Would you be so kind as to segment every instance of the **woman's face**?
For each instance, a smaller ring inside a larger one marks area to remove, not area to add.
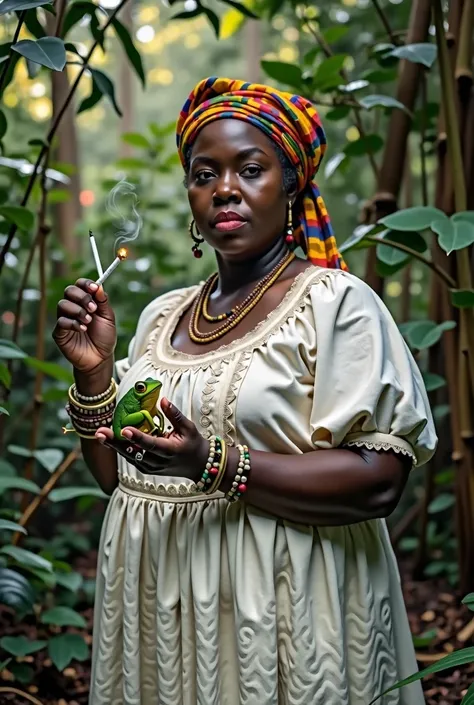
[[[193,146],[188,177],[188,197],[196,224],[203,238],[224,258],[238,260],[254,257],[268,249],[277,237],[284,233],[289,196],[284,192],[282,167],[270,140],[255,126],[237,119],[220,119],[204,127],[199,134]]]

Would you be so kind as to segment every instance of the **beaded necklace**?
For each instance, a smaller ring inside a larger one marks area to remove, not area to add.
[[[241,304],[234,307],[230,312],[220,314],[216,316],[210,316],[208,312],[209,299],[217,281],[218,273],[214,274],[207,280],[195,299],[192,310],[188,329],[190,339],[194,342],[200,344],[208,343],[221,338],[236,326],[257,304],[266,292],[274,283],[295,257],[294,253],[288,252],[278,264],[259,282]],[[200,332],[198,325],[201,316],[211,322],[225,321],[222,325],[207,333]]]

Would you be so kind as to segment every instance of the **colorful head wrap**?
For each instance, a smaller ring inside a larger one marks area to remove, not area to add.
[[[210,77],[197,84],[182,108],[177,124],[177,145],[182,165],[186,167],[187,147],[191,146],[202,128],[216,119],[231,118],[249,122],[261,130],[282,149],[297,172],[298,198],[293,210],[295,228],[294,235],[296,242],[304,249],[309,260],[318,266],[346,269],[346,265],[338,251],[333,231],[326,207],[314,179],[326,148],[326,138],[316,109],[310,101],[300,96],[280,91],[271,87],[226,78]]]

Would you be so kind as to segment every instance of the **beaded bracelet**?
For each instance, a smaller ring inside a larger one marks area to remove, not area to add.
[[[227,445],[223,439],[219,439],[220,441],[221,449],[220,458],[218,463],[217,472],[215,467],[217,460],[217,455],[216,458],[216,463],[215,461],[210,469],[211,475],[214,475],[214,479],[208,489],[205,489],[205,494],[211,494],[217,491],[221,483],[223,477],[226,470],[227,462]]]
[[[237,448],[239,451],[240,457],[236,474],[232,483],[231,488],[225,497],[231,503],[239,500],[244,493],[246,492],[248,479],[251,471],[251,464],[248,446],[239,444]]]
[[[219,473],[222,457],[222,439],[218,436],[214,436],[210,438],[210,446],[209,455],[202,475],[196,486],[199,491],[205,491],[207,494],[209,489],[213,487],[215,478]]]
[[[115,407],[118,388],[113,377],[107,390],[101,394],[91,397],[86,397],[77,393],[76,385],[71,385],[68,391],[69,402],[66,407],[73,428],[80,437],[95,440],[95,430],[101,426],[111,426]],[[82,403],[88,399],[90,403]],[[97,399],[101,400],[97,403],[95,403]],[[80,395],[81,401],[77,400]]]
[[[71,390],[73,395],[76,399],[85,403],[92,403],[97,401],[101,401],[111,396],[115,389],[116,385],[115,380],[111,377],[111,382],[107,390],[102,393],[98,395],[91,396],[87,396],[80,394],[77,390],[76,384],[73,384]]]

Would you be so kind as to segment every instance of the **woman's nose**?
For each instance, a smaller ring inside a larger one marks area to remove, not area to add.
[[[215,203],[227,202],[231,201],[236,202],[240,202],[241,196],[237,178],[233,175],[228,174],[224,174],[216,181],[213,197]]]

